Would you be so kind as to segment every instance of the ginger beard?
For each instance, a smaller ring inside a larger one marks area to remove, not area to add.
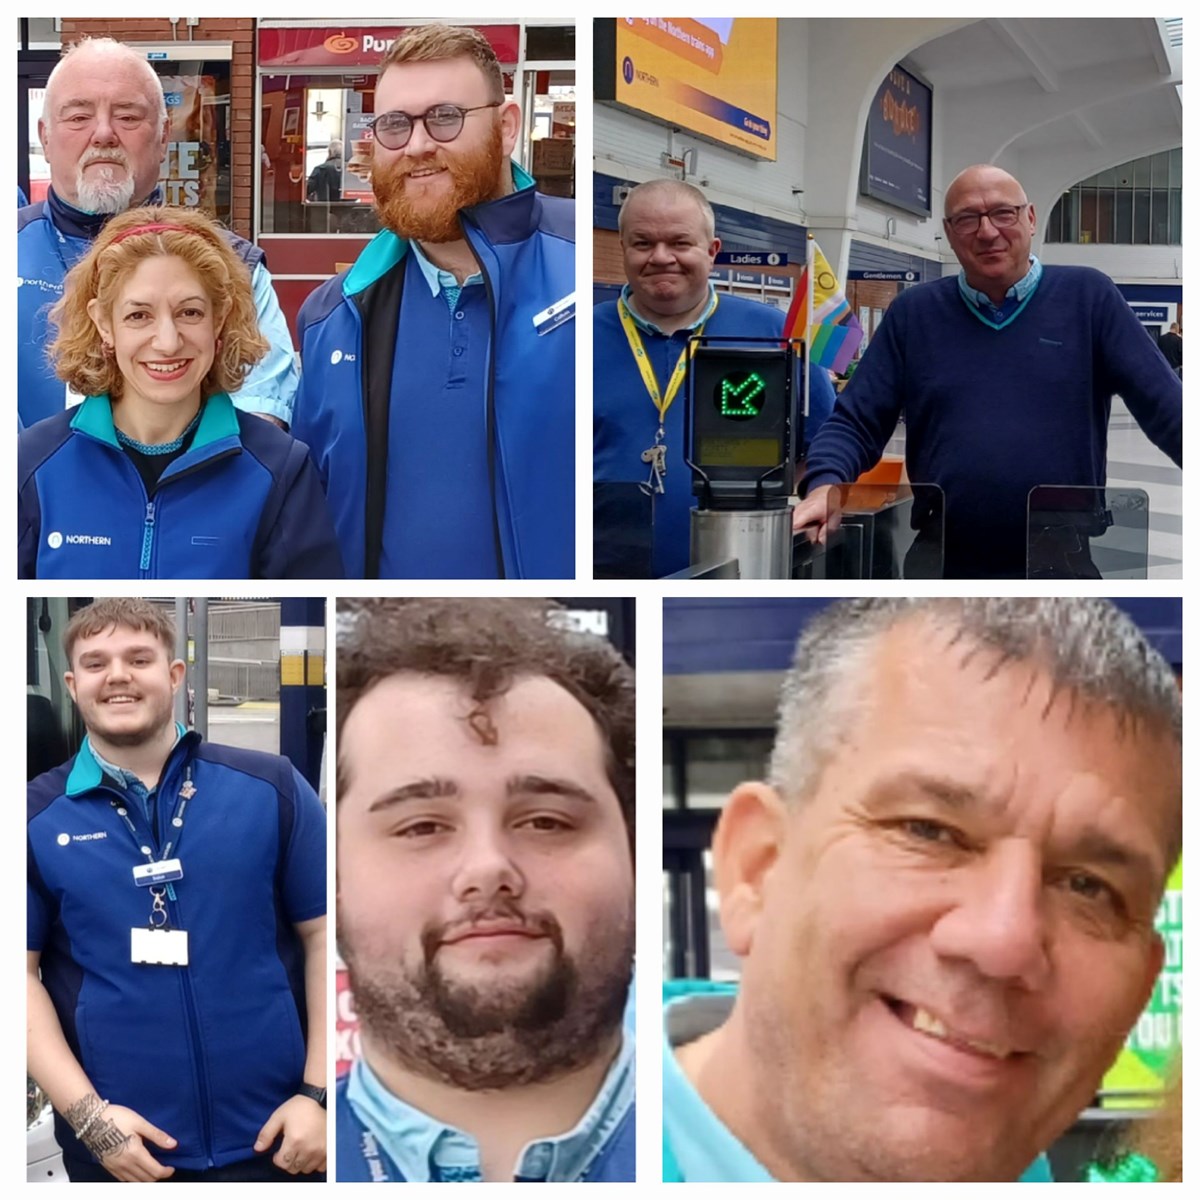
[[[496,198],[504,193],[501,174],[504,161],[502,132],[499,120],[494,118],[490,132],[478,151],[459,153],[434,152],[432,156],[421,158],[402,156],[386,166],[376,158],[371,172],[375,207],[384,225],[399,236],[423,242],[442,243],[462,240],[463,233],[458,216],[459,211]],[[428,168],[430,164],[447,169],[454,185],[440,200],[425,199],[415,200],[409,194],[405,178],[412,172]]]
[[[338,908],[339,950],[349,971],[356,1012],[364,1031],[381,1051],[413,1073],[469,1091],[493,1090],[552,1079],[589,1064],[620,1029],[632,974],[634,939],[632,905],[618,925],[595,922],[582,942],[589,952],[578,961],[564,949],[562,926],[550,912],[524,912],[516,902],[501,900],[471,918],[520,920],[528,930],[545,937],[546,963],[514,979],[499,976],[484,983],[459,978],[445,965],[443,939],[447,926],[430,921],[420,932],[421,959],[415,970],[376,947],[355,946],[355,928],[342,907]]]

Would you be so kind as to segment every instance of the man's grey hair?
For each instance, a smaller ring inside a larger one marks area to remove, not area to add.
[[[703,192],[693,185],[674,179],[654,179],[633,187],[618,211],[618,228],[620,236],[624,237],[627,211],[636,196],[651,198],[690,199],[697,205],[701,212],[707,241],[711,241],[715,236],[715,216],[712,206]]]
[[[1182,704],[1172,670],[1129,617],[1108,600],[1089,598],[871,598],[847,600],[830,605],[806,625],[798,641],[793,664],[782,689],[769,780],[786,799],[803,799],[813,792],[848,725],[845,710],[869,689],[868,656],[885,634],[903,622],[922,617],[946,629],[953,642],[963,641],[996,654],[995,671],[1012,662],[1030,662],[1047,671],[1056,692],[1068,692],[1113,711],[1122,727],[1136,724],[1167,733],[1177,742],[1182,742]]]
[[[149,84],[147,92],[157,108],[158,133],[160,137],[167,121],[167,112],[161,81],[144,54],[110,37],[96,37],[83,39],[69,46],[51,72],[43,96],[42,120],[48,124],[53,117],[52,100],[56,79],[65,64],[80,55],[129,61],[144,73]]]
[[[339,159],[343,157],[343,143],[341,139],[335,138],[331,138],[328,144],[327,154],[329,159]]]

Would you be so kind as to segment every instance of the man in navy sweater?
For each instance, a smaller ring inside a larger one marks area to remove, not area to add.
[[[947,277],[904,292],[891,305],[883,325],[811,450],[792,524],[822,543],[838,520],[838,483],[849,482],[876,463],[904,411],[908,473],[913,482],[938,484],[945,496],[945,576],[961,578],[1024,577],[1029,491],[1041,485],[1105,486],[1108,423],[1112,396],[1118,393],[1150,440],[1179,466],[1182,462],[1182,387],[1110,279],[1092,268],[1043,266],[1030,250],[1036,215],[1018,180],[997,167],[983,165],[963,170],[946,191],[944,228],[963,269],[956,278]]]
[[[599,304],[594,311],[594,392],[595,568],[597,576],[663,576],[686,568],[689,563],[691,480],[683,455],[686,384],[682,365],[689,338],[700,335],[754,339],[782,337],[785,313],[766,304],[725,294],[718,297],[708,279],[719,247],[712,207],[699,189],[675,180],[652,180],[633,189],[621,209],[619,221],[624,267],[629,282],[618,301]],[[813,371],[805,433],[809,439],[834,407],[834,391],[825,370]],[[642,496],[632,485],[647,481],[650,471],[642,453],[660,445],[665,447],[664,467],[652,496]]]
[[[632,670],[605,639],[564,630],[556,605],[536,600],[389,600],[347,601],[338,616],[338,946],[348,968],[363,1050],[337,1091],[338,1182],[616,1182],[635,1177],[634,1041],[623,1027],[634,953],[633,829],[635,704]]]

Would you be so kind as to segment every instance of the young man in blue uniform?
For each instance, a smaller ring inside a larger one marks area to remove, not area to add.
[[[338,1182],[605,1182],[634,1180],[634,1040],[623,1027],[633,963],[634,694],[631,668],[606,640],[562,629],[552,604],[517,600],[385,600],[343,603],[338,650],[338,946],[349,972],[363,1052],[337,1090]]]
[[[692,336],[782,338],[786,314],[770,305],[714,291],[709,278],[719,246],[712,207],[700,189],[676,180],[653,180],[633,188],[620,211],[619,224],[624,266],[628,281],[619,300],[598,305],[594,309],[593,475],[595,483],[595,568],[598,575],[661,577],[685,569],[689,564],[690,511],[696,503],[684,457],[687,343]],[[833,408],[834,392],[826,371],[812,371],[805,437],[810,439]],[[651,447],[665,447],[663,470],[652,475],[644,457]],[[642,482],[654,494],[642,502],[631,486]],[[627,554],[631,546],[649,542],[649,555]]]
[[[184,680],[185,664],[173,657],[174,625],[162,610],[141,599],[105,599],[77,612],[65,630],[66,682],[88,734],[75,759],[33,780],[28,792],[28,1069],[56,1109],[56,1133],[71,1181],[296,1181],[322,1179],[325,1168],[325,814],[314,792],[285,758],[209,744],[173,722],[173,696]]]
[[[1112,396],[1119,393],[1147,437],[1178,466],[1182,464],[1182,386],[1109,277],[1089,267],[1045,266],[1030,252],[1036,214],[1018,180],[995,166],[973,166],[960,173],[946,191],[944,229],[961,265],[961,273],[907,290],[898,296],[810,453],[792,524],[822,542],[838,510],[839,483],[849,483],[876,464],[904,411],[908,475],[914,483],[937,484],[945,501],[944,575],[957,578],[1026,577],[1028,494],[1038,486],[1104,487],[1108,425]]]
[[[52,177],[47,200],[18,209],[18,399],[20,427],[27,427],[81,401],[57,377],[45,350],[51,337],[46,315],[60,296],[67,273],[84,254],[111,216],[143,204],[163,204],[158,178],[170,131],[162,85],[143,54],[109,38],[86,39],[69,49],[50,75],[38,132]],[[226,238],[250,271],[260,331],[270,344],[269,353],[249,372],[234,401],[238,409],[266,416],[286,427],[290,421],[297,380],[292,342],[260,249],[229,231]]]
[[[742,783],[727,800],[712,843],[722,929],[742,968],[739,987],[678,979],[668,986],[663,1094],[665,1178],[677,1181],[997,1182],[1049,1180],[1045,1153],[1091,1101],[1154,989],[1165,952],[1154,923],[1165,883],[1182,850],[1181,703],[1172,670],[1110,601],[1091,599],[899,599],[848,600],[828,607],[805,626],[783,692],[768,782]]]
[[[326,485],[348,578],[554,578],[574,576],[574,202],[537,194],[531,177],[509,160],[520,135],[520,109],[505,97],[499,63],[484,36],[469,27],[417,26],[396,40],[384,57],[376,84],[371,183],[379,219],[385,227],[349,269],[310,295],[298,317],[303,371],[293,432],[309,446]]]

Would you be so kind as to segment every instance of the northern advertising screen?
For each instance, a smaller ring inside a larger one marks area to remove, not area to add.
[[[774,161],[777,156],[777,20],[762,18],[619,18],[597,21],[597,99],[610,101],[760,158]]]

